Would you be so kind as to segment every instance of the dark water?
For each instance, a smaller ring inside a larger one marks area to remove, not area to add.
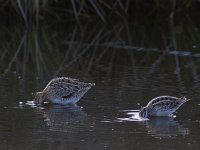
[[[199,28],[196,22],[192,22],[192,19],[181,18],[177,24],[170,23],[165,19],[146,20],[148,17],[141,20],[136,19],[134,23],[121,23],[111,26],[103,26],[98,24],[92,25],[89,23],[80,28],[72,24],[62,25],[59,24],[42,26],[38,29],[34,28],[28,31],[16,26],[3,26],[0,35],[1,36],[0,69],[0,149],[37,149],[62,150],[66,149],[73,150],[104,150],[157,149],[171,149],[177,150],[188,149],[196,150],[200,149],[200,116],[200,103],[199,99],[200,93],[200,66]],[[43,107],[19,106],[20,101],[24,102],[33,100],[32,93],[39,91],[53,78],[57,76],[67,76],[79,79],[86,82],[94,82],[97,84],[78,102],[77,106],[59,106],[59,105]],[[130,118],[132,113],[148,103],[150,99],[160,95],[185,96],[192,100],[185,104],[177,111],[175,118],[169,117],[159,117],[144,121],[135,121]]]
[[[14,74],[1,75],[0,81],[1,85],[0,98],[1,99],[0,106],[0,149],[92,149],[115,149],[119,150],[130,149],[200,149],[199,140],[200,136],[199,131],[200,121],[199,117],[200,111],[199,93],[200,85],[199,80],[191,77],[191,73],[186,69],[181,70],[186,73],[178,79],[177,75],[161,66],[155,69],[154,73],[149,72],[153,68],[147,67],[114,65],[116,71],[109,76],[104,75],[104,65],[96,67],[102,69],[96,69],[94,78],[90,78],[88,73],[82,76],[86,81],[96,82],[96,86],[91,89],[76,106],[63,106],[33,107],[19,107],[17,102],[22,101],[32,100],[31,93],[43,87],[50,77],[44,80],[38,79],[31,75],[24,78]],[[191,101],[182,106],[176,114],[176,118],[168,117],[154,118],[147,121],[123,121],[118,118],[128,119],[131,110],[137,110],[155,96],[164,95],[168,95],[179,96],[184,95],[191,99]]]

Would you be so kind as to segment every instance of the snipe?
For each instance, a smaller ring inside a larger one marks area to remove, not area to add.
[[[169,116],[173,113],[183,104],[188,101],[190,100],[185,97],[177,98],[178,97],[168,96],[160,96],[153,99],[144,107],[140,110],[139,115],[141,117],[147,118],[153,116]]]
[[[52,79],[46,86],[43,91],[39,92],[36,93],[35,96],[34,102],[37,103],[41,104],[46,101],[50,103],[65,104],[74,104],[79,101],[90,88],[96,84],[94,83],[87,83],[81,82],[77,79],[74,79],[66,77],[60,77],[58,78]]]

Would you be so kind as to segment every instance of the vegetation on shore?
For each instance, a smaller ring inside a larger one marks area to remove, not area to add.
[[[166,56],[172,58],[173,55],[177,69],[179,66],[179,58],[191,58],[192,61],[200,57],[199,51],[200,41],[200,29],[198,17],[199,13],[198,8],[200,4],[197,0],[169,0],[160,2],[159,0],[142,1],[136,0],[113,0],[109,1],[103,0],[90,0],[86,1],[78,0],[71,0],[67,1],[61,0],[17,0],[13,1],[9,0],[4,1],[0,0],[1,29],[0,32],[0,72],[19,72],[23,74],[27,72],[34,72],[40,76],[52,72],[53,76],[60,74],[65,71],[69,72],[75,67],[82,67],[86,70],[90,71],[94,65],[107,60],[111,70],[113,64],[124,62],[125,64],[136,63],[155,66],[162,62],[161,60]],[[121,56],[119,50],[122,50],[123,54],[127,59]]]

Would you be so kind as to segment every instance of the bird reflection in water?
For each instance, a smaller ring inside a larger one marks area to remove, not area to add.
[[[84,124],[84,119],[85,121],[86,114],[82,109],[80,106],[74,105],[51,105],[47,107],[45,107],[42,111],[44,119],[45,118],[44,120],[49,128],[49,130],[53,131],[70,132],[74,132],[80,128],[80,126]]]
[[[149,134],[155,137],[161,138],[163,137],[167,138],[171,138],[175,137],[179,135],[185,136],[189,134],[189,129],[184,127],[181,125],[180,125],[178,121],[174,120],[174,118],[172,117],[153,117],[155,118],[151,118],[149,121],[145,121],[144,123]]]

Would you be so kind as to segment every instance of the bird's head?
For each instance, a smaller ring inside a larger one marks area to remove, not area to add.
[[[148,113],[149,111],[147,107],[142,107],[142,108],[139,113],[139,116],[143,118],[147,118],[148,117]]]
[[[39,104],[41,104],[43,101],[43,92],[36,92],[35,94],[34,103]]]

